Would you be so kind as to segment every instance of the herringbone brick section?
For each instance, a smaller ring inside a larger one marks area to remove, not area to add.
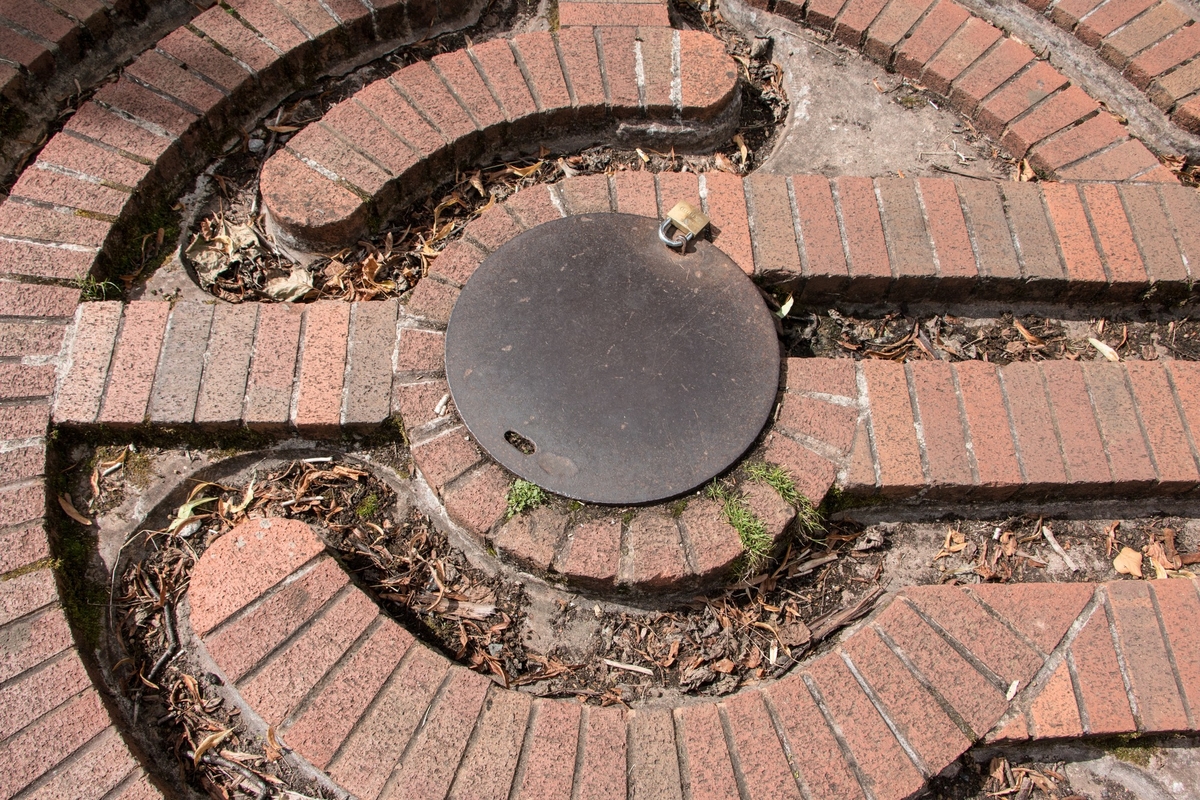
[[[447,661],[387,618],[348,579],[307,526],[294,521],[263,519],[243,523],[209,547],[193,571],[190,593],[192,626],[230,684],[265,724],[276,726],[285,744],[359,798],[507,796],[510,791],[571,797],[576,779],[604,787],[604,798],[635,796],[653,786],[655,797],[678,796],[682,785],[703,796],[737,796],[736,785],[750,786],[773,797],[908,798],[974,743],[1102,735],[1193,732],[1200,693],[1199,655],[1191,629],[1200,608],[1200,585],[1193,579],[1091,584],[1041,584],[915,587],[890,598],[837,648],[782,679],[717,701],[632,711],[586,707],[573,700],[533,700]]]

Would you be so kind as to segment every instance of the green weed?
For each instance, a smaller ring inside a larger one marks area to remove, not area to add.
[[[549,499],[542,488],[531,482],[518,478],[513,483],[509,490],[507,497],[507,508],[506,519],[544,505]]]

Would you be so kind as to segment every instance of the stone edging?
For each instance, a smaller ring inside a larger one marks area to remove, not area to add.
[[[245,521],[206,550],[192,573],[189,601],[197,647],[211,657],[248,724],[262,735],[273,724],[286,746],[359,798],[521,796],[595,797],[672,798],[738,796],[740,787],[757,797],[899,800],[912,795],[975,743],[1195,731],[1200,707],[1200,648],[1191,632],[1200,610],[1200,584],[1193,580],[1138,582],[913,587],[891,598],[837,648],[774,682],[747,688],[720,701],[702,700],[674,707],[602,708],[508,691],[418,643],[356,588],[304,523],[275,519]]]

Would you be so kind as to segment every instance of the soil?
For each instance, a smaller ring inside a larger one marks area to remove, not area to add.
[[[1009,314],[978,318],[946,315],[910,316],[898,312],[885,315],[853,316],[830,309],[817,312],[794,311],[783,320],[783,345],[789,356],[862,359],[875,358],[897,361],[924,360],[964,361],[981,360],[1003,365],[1017,361],[1113,359],[1089,340],[1094,339],[1109,347],[1119,360],[1200,359],[1200,321],[1193,319],[1154,319],[1145,321],[1075,320]]]

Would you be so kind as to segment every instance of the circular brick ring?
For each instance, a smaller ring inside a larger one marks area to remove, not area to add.
[[[754,685],[724,699],[632,708],[587,706],[573,699],[547,699],[504,688],[431,650],[388,617],[347,576],[307,525],[294,520],[256,519],[242,523],[209,546],[192,571],[182,635],[192,634],[196,656],[207,654],[250,730],[265,737],[271,725],[283,743],[341,789],[361,798],[456,798],[501,797],[661,798],[736,797],[748,786],[752,797],[899,800],[912,796],[976,742],[1005,743],[1096,735],[1195,731],[1200,697],[1200,646],[1191,632],[1200,610],[1200,583],[1192,579],[1096,584],[1040,584],[914,587],[892,597],[834,649],[773,682]]]

